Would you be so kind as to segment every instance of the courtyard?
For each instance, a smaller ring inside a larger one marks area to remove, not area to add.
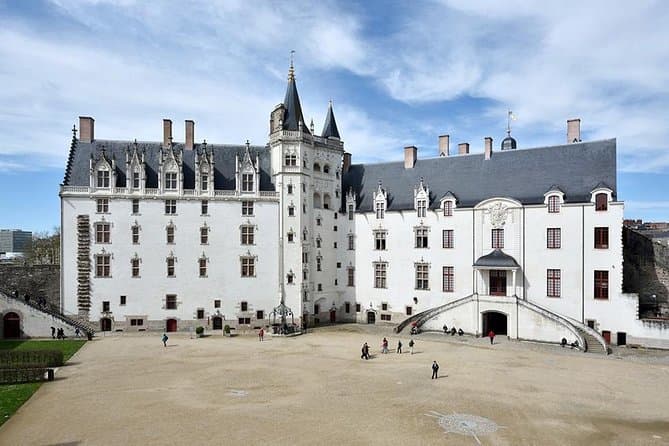
[[[216,335],[194,340],[186,333],[172,334],[165,349],[158,333],[114,334],[87,343],[57,374],[57,380],[44,385],[0,430],[0,444],[26,445],[187,444],[309,444],[366,445],[417,444],[549,445],[582,444],[658,445],[669,444],[669,353],[628,350],[607,357],[592,355],[557,347],[503,340],[491,347],[487,339],[424,334],[416,337],[415,355],[408,354],[409,335],[398,336],[381,327],[346,325],[318,329],[303,336],[288,338],[266,337],[262,344],[252,332],[229,338]],[[360,346],[368,341],[373,357],[368,361],[360,360]],[[439,380],[430,380],[432,360],[440,363]],[[391,353],[381,355],[380,346],[383,336],[389,338]],[[398,338],[403,341],[403,355],[394,353]]]

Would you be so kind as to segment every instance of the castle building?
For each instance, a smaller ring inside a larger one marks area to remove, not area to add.
[[[291,63],[285,99],[270,112],[268,142],[265,146],[195,143],[194,121],[185,121],[185,143],[172,139],[172,122],[164,119],[162,142],[96,140],[93,117],[80,117],[79,137],[74,133],[61,191],[62,267],[61,293],[64,310],[100,325],[100,330],[180,330],[201,325],[217,331],[224,326],[259,327],[279,321],[308,325],[339,322],[415,325],[425,329],[459,328],[478,336],[491,330],[515,338],[557,342],[564,338],[595,350],[611,343],[637,342],[650,344],[666,338],[659,329],[645,325],[636,315],[637,296],[622,294],[622,238],[623,203],[616,198],[616,140],[580,142],[580,120],[568,120],[567,144],[522,150],[509,132],[496,152],[491,138],[484,139],[484,154],[469,154],[469,143],[458,144],[458,154],[450,153],[450,136],[440,136],[435,156],[419,159],[417,147],[405,147],[403,161],[374,164],[351,164],[330,103],[321,135],[305,123]]]

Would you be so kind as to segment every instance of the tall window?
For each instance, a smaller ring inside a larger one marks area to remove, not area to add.
[[[140,200],[138,199],[133,199],[132,202],[132,213],[135,214],[139,214],[140,204]]]
[[[352,221],[354,218],[354,205],[350,204],[348,206],[348,220]]]
[[[101,198],[103,199],[97,199],[96,202],[96,207],[97,213],[109,213],[109,199],[105,198]]]
[[[173,257],[169,257],[166,259],[167,269],[167,277],[175,277],[175,258]]]
[[[245,192],[252,192],[254,188],[254,174],[248,173],[246,174],[242,174],[242,191]]]
[[[417,200],[417,217],[422,218],[426,217],[427,201],[422,199],[421,200]]]
[[[209,183],[207,174],[202,174],[201,177],[201,190],[204,191],[208,191],[208,185]]]
[[[139,244],[139,226],[135,225],[134,224],[131,228],[131,233],[132,243],[135,244]]]
[[[140,276],[140,261],[138,258],[135,258],[131,259],[131,274],[133,278],[141,277]]]
[[[443,215],[446,216],[452,216],[453,212],[453,202],[449,200],[445,201],[444,200],[443,209]]]
[[[354,283],[355,273],[355,269],[352,267],[348,267],[347,270],[347,286],[351,287],[355,286]]]
[[[253,216],[254,214],[254,205],[253,201],[242,201],[242,215],[245,216]]]
[[[287,187],[287,193],[289,194],[293,194],[293,184],[288,184]]]
[[[250,225],[245,225],[241,226],[241,244],[244,245],[253,245],[254,243],[254,227]]]
[[[385,210],[385,203],[381,202],[376,202],[376,218],[378,219],[382,219],[384,218]]]
[[[443,292],[454,292],[454,266],[443,266]]]
[[[97,183],[96,183],[98,188],[109,188],[110,184],[110,172],[107,170],[98,170],[97,173]]]
[[[561,291],[561,269],[547,269],[547,297],[560,297]]]
[[[96,223],[95,228],[96,239],[96,243],[110,243],[110,223]]]
[[[609,245],[609,227],[594,227],[594,247],[597,249],[608,249]]]
[[[292,205],[288,207],[288,215],[290,216],[294,216],[295,214],[295,207]]]
[[[387,288],[387,262],[374,262],[374,288]]]
[[[208,215],[208,201],[206,200],[202,200],[201,203],[201,215]]]
[[[418,227],[414,229],[415,233],[415,248],[428,248],[428,228],[424,227]]]
[[[348,234],[348,250],[354,250],[355,246],[354,245],[354,234]]]
[[[594,299],[608,299],[608,271],[595,270],[594,273]]]
[[[288,166],[296,166],[297,162],[296,160],[297,160],[296,154],[292,153],[286,153],[285,158],[285,165]]]
[[[206,277],[207,275],[207,259],[205,258],[200,258],[198,262],[199,262],[199,277]]]
[[[165,175],[165,189],[168,190],[177,190],[177,173],[175,172],[167,172]]]
[[[176,206],[176,200],[165,200],[165,214],[170,215],[175,215],[177,207]]]
[[[175,295],[166,295],[165,304],[165,308],[168,309],[177,309],[177,296]]]
[[[450,229],[452,230],[443,230],[442,233],[442,247],[450,249],[450,248],[454,248],[454,230]]]
[[[552,249],[556,249],[561,248],[561,228],[547,228],[547,248]]]
[[[248,311],[248,302],[244,301],[243,300],[240,304],[240,311],[244,312]]]
[[[428,264],[424,263],[419,263],[415,265],[415,288],[418,290],[429,290],[429,268]]]
[[[319,255],[317,258],[316,256],[316,263],[317,271],[322,271],[322,259]]]
[[[96,270],[96,277],[111,277],[110,270],[110,265],[111,255],[107,254],[101,254],[95,256]]]
[[[252,257],[241,257],[241,277],[255,277],[255,259]]]
[[[204,245],[207,244],[208,244],[208,236],[209,228],[205,226],[204,226],[200,228],[200,243]]]
[[[173,244],[175,239],[175,230],[174,226],[171,225],[166,227],[166,242],[169,244]]]
[[[134,171],[132,177],[133,189],[139,189],[140,187],[140,172]]]
[[[374,231],[374,236],[375,250],[386,250],[386,239],[387,231],[383,231],[379,230],[380,231]]]
[[[504,229],[492,229],[491,235],[492,237],[491,244],[493,249],[500,249],[504,248]]]
[[[607,210],[608,202],[608,197],[606,193],[597,193],[595,196],[595,201],[596,211],[605,211]]]
[[[548,197],[548,212],[551,213],[559,213],[560,211],[560,199],[557,195],[553,195]]]

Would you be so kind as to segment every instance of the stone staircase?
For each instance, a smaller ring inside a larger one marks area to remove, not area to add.
[[[575,327],[580,333],[583,339],[584,343],[584,351],[589,353],[604,354],[606,355],[610,353],[609,349],[596,337],[592,334],[585,330],[577,326]]]
[[[443,312],[456,307],[467,303],[472,300],[476,295],[472,294],[437,307],[432,308],[416,314],[402,321],[394,330],[396,333],[400,333],[405,327],[415,322],[418,328],[426,321]]]

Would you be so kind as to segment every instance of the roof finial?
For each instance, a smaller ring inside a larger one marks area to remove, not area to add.
[[[515,121],[516,119],[516,117],[510,109],[508,110],[507,119],[507,128],[506,130],[507,136],[510,136],[511,130],[511,121]]]
[[[294,56],[295,50],[291,50],[290,53],[290,66],[289,70],[288,79],[290,81],[294,81],[295,77],[294,76]]]
[[[76,131],[77,133],[76,125],[73,125],[72,129],[73,137],[74,138],[76,138]]]

